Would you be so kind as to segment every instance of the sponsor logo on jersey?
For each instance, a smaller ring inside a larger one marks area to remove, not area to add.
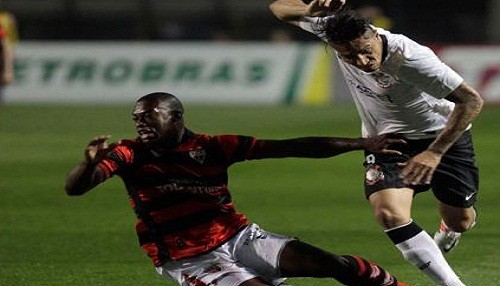
[[[189,156],[200,163],[201,164],[203,164],[206,157],[206,151],[203,149],[197,149],[193,150],[190,150],[189,152]]]
[[[351,79],[349,79],[349,83],[353,86],[361,93],[365,95],[370,97],[377,98],[378,94],[373,91],[369,88],[360,84],[355,81]]]
[[[220,186],[209,186],[192,184],[180,182],[169,182],[171,183],[161,185],[155,187],[158,191],[165,194],[168,193],[179,192],[195,194],[218,195],[222,195],[226,193],[227,189]],[[227,198],[223,200],[223,201],[227,201]],[[230,202],[230,197],[229,200]]]
[[[203,272],[208,273],[216,273],[222,271],[222,267],[220,265],[216,264],[212,265],[204,269]]]

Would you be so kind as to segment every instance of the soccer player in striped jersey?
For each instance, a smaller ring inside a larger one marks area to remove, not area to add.
[[[184,109],[179,99],[169,93],[158,93],[147,94],[137,101],[132,116],[139,136],[135,139],[108,144],[108,136],[98,136],[87,145],[83,162],[74,167],[68,176],[65,188],[68,195],[77,196],[85,193],[114,175],[118,175],[124,181],[131,205],[137,216],[136,231],[142,248],[152,260],[159,274],[172,279],[184,286],[200,286],[204,285],[235,286],[283,285],[284,277],[331,277],[346,285],[407,286],[376,264],[357,256],[332,254],[294,238],[265,231],[255,224],[249,222],[246,216],[236,211],[228,187],[228,167],[237,162],[255,159],[293,157],[324,158],[355,150],[392,154],[400,154],[389,147],[406,143],[401,139],[392,139],[387,136],[354,139],[327,137],[310,137],[282,140],[260,140],[250,136],[234,135],[211,135],[195,133],[184,126]]]
[[[462,233],[474,226],[476,215],[473,207],[478,191],[478,171],[474,161],[474,151],[470,131],[471,123],[481,110],[483,102],[478,93],[464,82],[463,78],[445,64],[427,47],[421,45],[402,35],[393,34],[388,31],[375,27],[344,6],[345,0],[310,0],[305,3],[300,0],[277,0],[270,5],[270,9],[277,18],[301,28],[318,36],[336,52],[336,58],[349,88],[362,121],[362,133],[364,137],[393,133],[405,138],[408,143],[402,150],[403,155],[390,155],[365,152],[366,158],[365,194],[373,207],[376,219],[389,237],[407,260],[421,270],[438,285],[459,286],[463,284],[448,264],[441,252],[446,253],[456,245]],[[433,238],[412,220],[411,208],[414,195],[431,188],[439,203],[439,211],[442,218],[440,228]]]

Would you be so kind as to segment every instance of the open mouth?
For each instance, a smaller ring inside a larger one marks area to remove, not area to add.
[[[157,137],[157,133],[153,130],[155,129],[148,128],[144,128],[142,129],[138,129],[137,132],[140,138],[143,142],[146,142],[156,138]]]

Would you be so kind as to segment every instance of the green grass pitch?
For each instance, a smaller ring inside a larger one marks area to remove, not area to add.
[[[130,119],[131,106],[43,106],[9,105],[0,107],[0,285],[107,285],[176,285],[158,277],[148,258],[139,249],[133,228],[134,216],[128,205],[126,193],[119,178],[114,178],[83,197],[69,197],[64,194],[63,183],[70,168],[82,159],[84,145],[95,135],[112,134],[114,139],[134,137],[134,127]],[[299,237],[305,241],[337,253],[358,254],[378,262],[402,279],[416,286],[432,285],[430,281],[403,260],[400,254],[380,230],[373,218],[370,207],[362,194],[362,152],[355,152],[328,159],[275,159],[240,163],[230,168],[230,186],[238,209],[267,230]],[[481,194],[478,202],[479,222],[473,231],[465,235],[458,248],[447,255],[447,259],[468,285],[500,286],[500,232],[498,217],[500,218],[498,170],[500,131],[500,108],[488,106],[476,121],[473,128],[478,164],[481,169]],[[300,107],[296,106],[262,107],[187,106],[187,124],[195,131],[216,134],[232,133],[253,135],[262,138],[284,138],[314,135],[356,137],[359,133],[359,123],[355,110],[350,107]],[[432,234],[437,227],[439,219],[435,201],[430,193],[417,195],[414,205],[414,219]],[[291,285],[339,285],[333,281],[325,279],[301,279],[289,280]]]

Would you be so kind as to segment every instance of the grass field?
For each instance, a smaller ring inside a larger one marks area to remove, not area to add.
[[[134,216],[128,205],[126,194],[119,179],[115,177],[84,197],[67,197],[63,191],[63,183],[68,170],[81,160],[84,146],[95,135],[112,134],[114,138],[135,137],[130,117],[131,106],[80,107],[62,106],[3,106],[0,113],[0,285],[120,285],[175,285],[157,276],[149,260],[139,249],[133,228]],[[238,209],[267,230],[297,236],[303,240],[338,253],[354,253],[377,261],[399,277],[415,286],[432,285],[422,274],[405,262],[374,221],[369,205],[362,195],[362,153],[349,153],[330,159],[278,159],[240,163],[231,168],[230,186]],[[489,107],[485,109],[474,125],[474,130],[478,164],[481,169],[481,193],[478,204],[479,223],[473,231],[466,234],[458,248],[446,257],[468,285],[500,286],[500,229],[498,225],[500,194],[499,190],[498,171],[500,132],[500,108]],[[254,135],[261,138],[280,138],[313,135],[358,136],[359,124],[355,111],[349,107],[216,107],[188,106],[187,125],[196,131],[211,133],[234,133]],[[418,195],[414,207],[414,219],[431,233],[436,229],[439,219],[436,210],[436,204],[430,193]],[[330,280],[309,279],[290,279],[290,285],[339,285]]]

